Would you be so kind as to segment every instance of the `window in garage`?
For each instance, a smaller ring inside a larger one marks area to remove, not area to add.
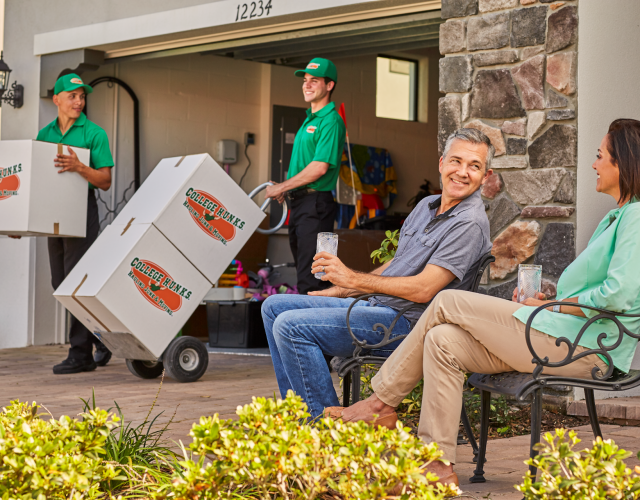
[[[377,61],[376,92],[376,117],[410,121],[416,121],[417,99],[417,61],[388,57],[378,56]]]

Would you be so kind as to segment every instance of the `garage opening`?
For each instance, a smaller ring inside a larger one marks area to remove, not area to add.
[[[220,42],[110,59],[96,71],[82,74],[89,81],[102,76],[112,76],[128,83],[140,99],[140,173],[142,182],[162,158],[207,152],[217,160],[220,141],[236,141],[235,162],[227,162],[229,175],[241,184],[246,193],[267,180],[285,181],[295,134],[306,116],[307,107],[301,93],[301,80],[293,75],[295,69],[304,68],[313,57],[329,57],[338,67],[339,82],[332,99],[338,108],[344,102],[353,165],[343,163],[336,197],[342,208],[336,227],[350,252],[343,257],[347,265],[367,272],[372,266],[369,254],[378,247],[386,229],[398,229],[425,183],[434,189],[439,186],[437,128],[438,75],[440,11],[430,11]],[[120,172],[130,171],[134,145],[131,103],[119,90],[104,85],[97,88],[89,100],[90,118],[108,131]],[[286,228],[271,236],[256,235],[238,257],[248,270],[267,260],[276,265],[292,261]],[[119,201],[132,180],[124,172],[104,198]],[[295,269],[281,268],[279,281],[295,284]],[[357,216],[353,184],[361,194]],[[277,207],[271,209],[274,222],[280,219]],[[248,134],[254,134],[255,140],[247,143]]]

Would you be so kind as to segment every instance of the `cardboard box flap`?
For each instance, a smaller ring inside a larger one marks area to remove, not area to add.
[[[113,222],[114,225],[126,225],[131,219],[135,219],[134,224],[145,224],[154,223],[162,214],[172,199],[182,191],[184,186],[192,175],[205,161],[209,161],[216,165],[208,154],[199,154],[163,159],[154,169]]]

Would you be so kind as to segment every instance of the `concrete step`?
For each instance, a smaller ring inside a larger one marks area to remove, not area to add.
[[[629,397],[625,398],[614,398],[598,400],[595,401],[598,416],[600,420],[609,421],[614,421],[619,425],[633,425],[640,426],[640,397]],[[588,416],[586,401],[583,400],[579,401],[574,401],[569,404],[567,411],[568,415],[579,416]]]

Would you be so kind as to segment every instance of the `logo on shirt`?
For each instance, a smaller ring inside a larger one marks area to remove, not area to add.
[[[23,171],[21,163],[0,170],[0,201],[6,199],[19,195],[20,182],[19,173]]]
[[[307,126],[306,132],[312,134],[317,130],[317,126],[309,126],[308,128]]]
[[[77,84],[84,84],[82,80],[78,78],[73,78],[69,81],[72,83]]]
[[[166,312],[171,316],[181,308],[183,298],[189,301],[192,292],[185,287],[176,282],[164,269],[151,261],[138,259],[136,256],[131,263],[131,269],[128,274],[135,284],[137,289],[147,301],[155,307]]]
[[[224,205],[218,200],[207,192],[200,190],[196,190],[190,187],[185,194],[186,198],[183,205],[189,212],[192,218],[201,230],[211,237],[219,241],[225,245],[229,242],[233,240],[236,234],[236,229],[243,230],[245,222],[228,211]]]
[[[315,63],[309,63],[306,68],[307,69],[317,69],[319,68],[319,64]]]

